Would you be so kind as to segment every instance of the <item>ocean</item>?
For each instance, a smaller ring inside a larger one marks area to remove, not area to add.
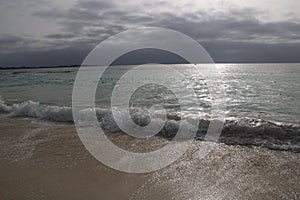
[[[212,81],[223,87],[225,92],[218,101],[222,106],[214,107],[216,113],[225,117],[223,129],[217,141],[204,141],[210,123],[214,119],[211,95],[205,78],[200,74],[207,66],[197,65],[200,73],[189,73],[181,79],[171,76],[167,73],[157,75],[160,80],[171,80],[168,87],[155,84],[148,84],[137,89],[133,94],[128,104],[132,120],[141,127],[147,126],[152,121],[161,122],[163,109],[167,112],[165,124],[156,135],[148,138],[135,138],[124,133],[116,123],[112,115],[111,100],[112,91],[122,76],[128,71],[135,70],[133,66],[112,66],[100,79],[95,96],[95,110],[100,125],[111,142],[123,149],[139,153],[154,151],[168,145],[177,133],[179,124],[182,119],[195,119],[199,121],[196,135],[189,148],[180,158],[165,168],[149,173],[124,173],[107,167],[93,157],[82,143],[75,129],[72,111],[72,90],[78,68],[48,68],[0,70],[0,184],[0,199],[162,199],[299,199],[300,167],[300,64],[216,64],[219,73],[210,75]],[[198,102],[197,106],[190,100],[191,96],[185,96],[181,99],[188,109],[182,111],[175,93],[167,88],[175,88],[182,83],[186,86],[178,89],[192,88],[195,92]],[[89,114],[91,110],[85,102],[81,102],[83,108],[80,120],[83,124],[89,124]],[[200,156],[203,147],[214,142],[214,147],[204,158]],[[168,65],[184,73],[190,70],[191,65]],[[153,116],[149,117],[149,109],[154,104],[161,104]],[[93,72],[97,67],[86,67],[87,73]],[[129,85],[136,82],[135,77],[127,79]],[[124,108],[120,105],[118,112],[122,114]],[[120,161],[127,161],[125,156]]]
[[[254,145],[283,150],[300,152],[300,93],[299,89],[300,83],[300,64],[215,64],[221,76],[215,77],[216,81],[225,88],[225,95],[223,101],[223,110],[218,111],[224,114],[226,121],[219,141],[229,144]],[[7,70],[2,70],[0,76],[1,81],[0,90],[1,99],[0,110],[2,116],[11,117],[28,117],[57,122],[72,122],[73,118],[71,109],[73,84],[78,68],[39,68],[37,69]],[[187,113],[182,113],[175,95],[168,89],[154,84],[139,88],[134,94],[130,105],[133,111],[132,117],[135,122],[139,122],[141,126],[149,123],[149,117],[143,108],[149,108],[151,105],[161,103],[168,112],[169,121],[176,123],[181,115],[198,115],[202,127],[208,126],[211,114],[211,98],[204,79],[201,75],[192,73],[181,80],[172,80],[175,88],[178,81],[184,81],[186,86],[194,89],[199,101],[200,108],[193,109],[192,103]],[[127,71],[132,69],[132,66],[111,66],[100,80],[95,97],[98,118],[100,122],[104,119],[111,118],[110,106],[111,92],[119,78]],[[108,132],[121,132],[112,120],[112,122],[103,124]],[[189,70],[189,65],[173,65],[174,68],[184,71]],[[166,74],[162,74],[161,79],[173,79]],[[200,140],[203,134],[198,131],[197,136]],[[168,136],[176,133],[166,131]],[[189,96],[184,99],[189,104]],[[201,65],[197,65],[201,72]]]

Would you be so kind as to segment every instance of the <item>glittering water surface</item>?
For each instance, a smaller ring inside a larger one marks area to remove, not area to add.
[[[227,117],[264,119],[264,120],[287,123],[300,124],[300,64],[216,64],[220,74],[215,74],[212,78],[216,83],[225,87],[226,95],[222,102],[227,105],[225,111]],[[4,70],[0,72],[0,94],[3,101],[8,104],[25,102],[29,100],[43,104],[50,105],[67,106],[71,106],[73,84],[78,68],[58,68],[54,69],[34,69],[12,70]],[[207,66],[198,65],[199,73],[189,73],[191,67],[188,65],[168,65],[184,73],[185,77],[181,80],[175,80],[167,74],[161,74],[161,79],[165,79],[172,80],[175,87],[178,82],[184,82],[187,87],[192,87],[195,91],[199,100],[201,116],[210,116],[211,101],[210,96],[203,76],[201,74],[201,70],[207,68]],[[148,106],[157,103],[162,103],[168,109],[175,112],[179,111],[178,103],[176,97],[168,88],[154,84],[140,87],[134,94],[132,98],[132,106]],[[98,85],[98,89],[96,95],[96,106],[102,108],[110,108],[111,91],[120,77],[129,70],[131,70],[133,66],[113,66],[108,69],[100,80]],[[188,103],[189,97],[185,97]],[[192,104],[191,111],[193,110]]]

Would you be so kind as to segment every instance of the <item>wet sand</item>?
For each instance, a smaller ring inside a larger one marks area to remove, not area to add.
[[[223,144],[217,144],[215,149],[204,159],[199,158],[197,152],[201,146],[201,142],[197,141],[183,157],[168,167],[152,173],[144,174],[129,174],[116,171],[105,166],[91,156],[85,149],[77,135],[73,125],[69,124],[42,122],[29,119],[0,117],[0,199],[189,199],[300,199],[300,153],[270,150],[265,148],[255,147],[230,146]],[[125,137],[115,136],[117,143],[126,146],[137,143]]]
[[[145,182],[145,175],[128,174],[116,171],[103,165],[92,157],[85,149],[77,135],[72,125],[43,124],[31,123],[30,120],[16,119],[11,120],[1,119],[1,132],[0,136],[1,140],[0,175],[0,199],[128,199],[135,190]]]

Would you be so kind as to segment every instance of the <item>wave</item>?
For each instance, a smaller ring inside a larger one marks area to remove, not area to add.
[[[12,106],[6,104],[2,101],[0,101],[0,112],[5,113],[6,113],[11,117],[29,117],[41,119],[46,120],[61,122],[73,122],[72,111],[71,107],[61,106],[63,107],[57,106],[42,105],[38,102],[36,102],[30,101],[17,104],[13,104]]]
[[[224,125],[222,132],[218,141],[230,145],[252,145],[266,147],[271,149],[284,150],[296,152],[300,152],[300,126],[298,125],[272,122],[260,119],[236,119],[227,119]],[[72,107],[64,106],[56,106],[44,105],[37,102],[29,101],[17,104],[9,105],[0,100],[0,113],[4,114],[9,117],[29,117],[52,121],[61,122],[73,123]],[[96,114],[100,125],[105,132],[112,133],[122,132],[117,125],[109,109],[96,108]],[[180,122],[180,115],[173,115],[167,115],[167,119],[163,128],[157,135],[166,138],[171,138],[176,135]],[[151,121],[146,110],[135,108],[131,110],[132,121],[141,126],[145,126]],[[204,140],[210,121],[206,119],[201,119],[199,122],[197,134],[195,139],[200,140]],[[88,115],[94,110],[90,109],[83,109],[80,113],[80,118],[79,120],[81,125],[89,125],[90,120]],[[160,124],[162,119],[158,117],[154,119]]]
[[[241,119],[239,120],[227,120],[224,127],[219,141],[227,144],[234,145],[236,144],[241,145],[253,145],[266,147],[271,149],[292,151],[296,152],[300,152],[300,125],[272,122],[260,119]]]

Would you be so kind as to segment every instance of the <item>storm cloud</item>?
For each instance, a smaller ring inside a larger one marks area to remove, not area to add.
[[[92,0],[67,1],[66,5],[56,4],[52,2],[39,3],[39,1],[32,0],[22,4],[0,2],[1,7],[17,11],[24,7],[27,13],[28,21],[38,20],[39,24],[29,32],[26,28],[20,28],[18,32],[0,30],[0,66],[14,66],[25,65],[30,66],[55,65],[80,64],[89,51],[93,49],[98,43],[113,35],[125,30],[141,27],[155,26],[173,29],[181,32],[193,38],[203,45],[216,62],[300,62],[300,55],[296,52],[300,52],[300,19],[296,12],[289,10],[277,10],[283,15],[277,16],[259,5],[255,6],[246,5],[242,6],[234,1],[220,1],[220,4],[209,6],[198,5],[196,0],[186,3],[179,1],[110,1],[104,0],[100,1]],[[0,23],[13,30],[3,18]],[[135,57],[131,56],[134,64]],[[295,7],[300,6],[295,3]]]

